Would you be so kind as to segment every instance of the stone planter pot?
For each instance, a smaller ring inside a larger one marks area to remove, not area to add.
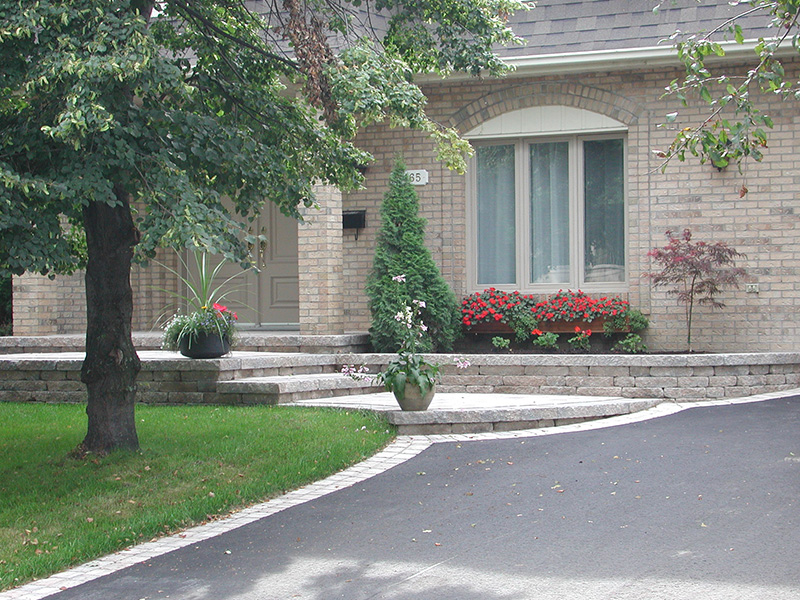
[[[427,393],[423,395],[419,387],[413,384],[406,384],[404,392],[404,396],[401,400],[395,391],[394,393],[395,397],[402,411],[425,411],[429,406],[435,394],[435,385]]]
[[[217,334],[198,333],[196,336],[183,336],[179,342],[179,352],[184,356],[195,359],[199,359],[218,358],[230,352],[230,344],[229,340],[222,338]]]

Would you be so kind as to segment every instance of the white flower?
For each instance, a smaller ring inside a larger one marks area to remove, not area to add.
[[[402,275],[399,275],[392,277],[393,282],[394,281],[403,283],[406,282],[406,277],[404,274],[400,274]]]

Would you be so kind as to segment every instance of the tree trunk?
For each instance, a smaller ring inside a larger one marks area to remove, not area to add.
[[[98,202],[91,202],[82,211],[87,240],[88,258],[85,280],[87,311],[86,357],[82,367],[81,379],[88,389],[88,429],[81,450],[103,453],[116,449],[137,450],[139,446],[135,425],[134,408],[137,375],[140,369],[140,361],[132,343],[131,330],[133,302],[130,275],[134,247],[139,239],[138,231],[134,226],[127,194],[117,186],[115,190],[119,203],[114,207]]]

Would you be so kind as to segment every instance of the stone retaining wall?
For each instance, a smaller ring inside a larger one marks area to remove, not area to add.
[[[628,398],[657,398],[682,401],[741,397],[755,394],[800,388],[800,353],[766,353],[761,354],[655,355],[468,355],[471,366],[462,371],[454,366],[455,355],[437,355],[429,358],[441,362],[443,377],[438,389],[442,392],[618,396]],[[374,374],[393,356],[385,354],[307,354],[247,353],[217,360],[188,360],[163,352],[142,352],[142,370],[138,380],[140,401],[155,403],[215,403],[236,401],[217,391],[218,382],[277,375],[301,377],[305,374],[337,373],[343,364],[368,365]],[[0,401],[85,402],[86,394],[80,379],[81,353],[14,355],[0,356]]]
[[[800,387],[800,353],[744,353],[738,354],[661,355],[487,355],[466,356],[472,362],[469,368],[460,371],[452,363],[444,366],[440,391],[451,392],[584,395],[589,396],[620,396],[630,398],[660,398],[684,401],[739,397]]]
[[[204,403],[209,404],[232,402],[217,392],[217,383],[250,377],[281,376],[327,373],[334,373],[336,355],[255,353],[210,360],[190,360],[169,352],[140,352],[142,368],[137,379],[137,401],[158,404]],[[60,354],[16,355],[0,356],[0,401],[86,402],[86,389],[79,379],[83,355],[73,352]]]

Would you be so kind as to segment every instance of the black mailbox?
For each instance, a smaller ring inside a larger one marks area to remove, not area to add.
[[[355,239],[358,240],[358,230],[365,228],[366,222],[366,210],[353,210],[349,211],[343,211],[342,216],[342,225],[343,229],[355,229]]]

